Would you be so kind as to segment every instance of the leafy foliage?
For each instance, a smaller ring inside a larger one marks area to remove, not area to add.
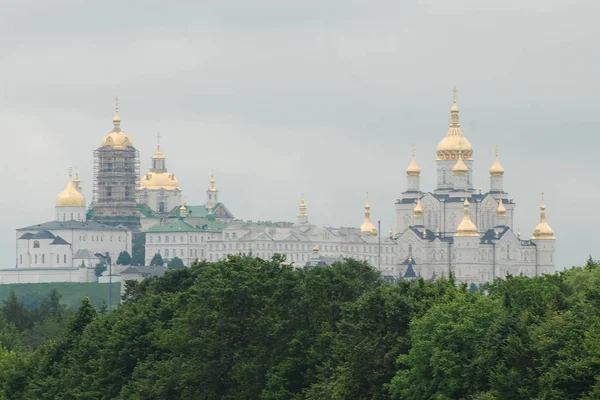
[[[183,262],[180,258],[176,257],[175,257],[169,261],[168,264],[168,268],[172,269],[176,269],[185,268],[185,266]]]
[[[152,266],[162,266],[164,265],[164,261],[160,253],[156,253],[153,257],[150,264]]]
[[[235,256],[215,263],[197,262],[188,268],[170,270],[163,276],[127,283],[122,305],[99,314],[85,298],[76,313],[60,305],[60,294],[51,292],[34,311],[28,309],[14,296],[4,301],[0,325],[0,398],[101,398],[134,399],[184,398],[193,399],[552,399],[599,399],[600,393],[600,268],[591,258],[584,267],[541,277],[509,277],[475,289],[465,284],[457,286],[452,279],[385,282],[367,263],[351,260],[307,270],[287,266],[279,255],[269,260]],[[32,332],[41,337],[41,342],[32,339]]]
[[[127,251],[122,251],[119,255],[117,261],[117,265],[130,265],[132,260],[131,256],[130,255]]]

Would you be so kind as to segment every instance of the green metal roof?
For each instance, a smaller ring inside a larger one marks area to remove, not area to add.
[[[202,230],[189,224],[180,219],[178,220],[166,225],[156,225],[150,228],[147,232],[150,233],[177,232],[197,232]]]

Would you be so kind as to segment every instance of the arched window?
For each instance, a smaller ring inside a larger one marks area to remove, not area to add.
[[[57,261],[56,261],[58,265],[60,262],[60,256],[61,255],[57,254]]]
[[[36,265],[38,261],[38,257],[36,253],[35,258],[35,263]]]
[[[411,256],[412,256],[412,244],[409,244],[408,255]]]
[[[446,184],[446,170],[442,170],[442,183],[445,184]]]
[[[159,205],[159,212],[161,213],[165,212],[164,209],[165,211],[165,207],[164,202],[160,202]]]
[[[510,244],[507,244],[506,253],[506,258],[509,259],[510,259]]]
[[[46,263],[45,262],[45,256],[46,255],[42,254],[42,264]]]
[[[19,263],[22,264],[22,255],[20,255],[19,258]]]
[[[67,256],[65,253],[64,258],[64,262],[66,265],[67,261]]]
[[[39,241],[35,240],[37,241],[34,241],[33,246],[33,248],[40,248],[40,244]]]

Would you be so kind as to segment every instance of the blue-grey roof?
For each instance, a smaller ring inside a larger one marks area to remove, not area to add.
[[[28,232],[24,233],[21,237],[18,238],[21,239],[31,239],[33,235],[32,233]]]
[[[52,245],[70,245],[70,243],[69,243],[59,236],[56,236],[54,240],[51,244]]]
[[[43,223],[18,229],[17,231],[30,230],[58,230],[65,229],[82,230],[105,231],[125,231],[128,229],[122,225],[116,226],[111,226],[99,223],[95,221],[51,221]]]
[[[121,274],[139,274],[145,277],[152,276],[160,276],[164,275],[168,268],[163,266],[134,266],[132,265],[121,272]]]
[[[464,202],[464,191],[456,191],[452,190],[455,194],[460,192],[461,196],[455,197],[451,197],[447,194],[423,193],[422,191],[422,198],[429,194],[438,200],[443,200],[447,203]],[[469,197],[469,202],[478,201],[482,201],[486,196],[492,192],[478,194],[480,193],[471,193]],[[397,199],[396,204],[411,204],[415,203],[416,199],[406,199]],[[503,204],[514,204],[514,202],[510,199],[503,200]],[[494,194],[501,193],[506,193],[504,192],[493,192]],[[413,192],[403,192],[406,193],[415,193]]]
[[[31,239],[55,239],[55,236],[50,232],[46,230],[42,230],[36,233],[31,236]]]
[[[404,278],[416,278],[417,276],[413,268],[411,262],[410,264],[409,262],[408,267],[404,275]]]

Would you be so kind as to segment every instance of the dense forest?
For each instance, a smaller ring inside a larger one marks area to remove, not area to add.
[[[584,266],[542,277],[507,277],[473,291],[451,279],[386,282],[370,265],[354,260],[306,270],[286,266],[279,255],[269,260],[235,257],[215,263],[197,263],[190,268],[171,270],[165,276],[128,284],[123,303],[113,310],[95,309],[86,297],[78,309],[70,311],[60,304],[60,293],[53,292],[34,310],[29,310],[13,295],[0,308],[0,399],[456,399],[599,399],[600,391],[600,265],[590,259]]]

